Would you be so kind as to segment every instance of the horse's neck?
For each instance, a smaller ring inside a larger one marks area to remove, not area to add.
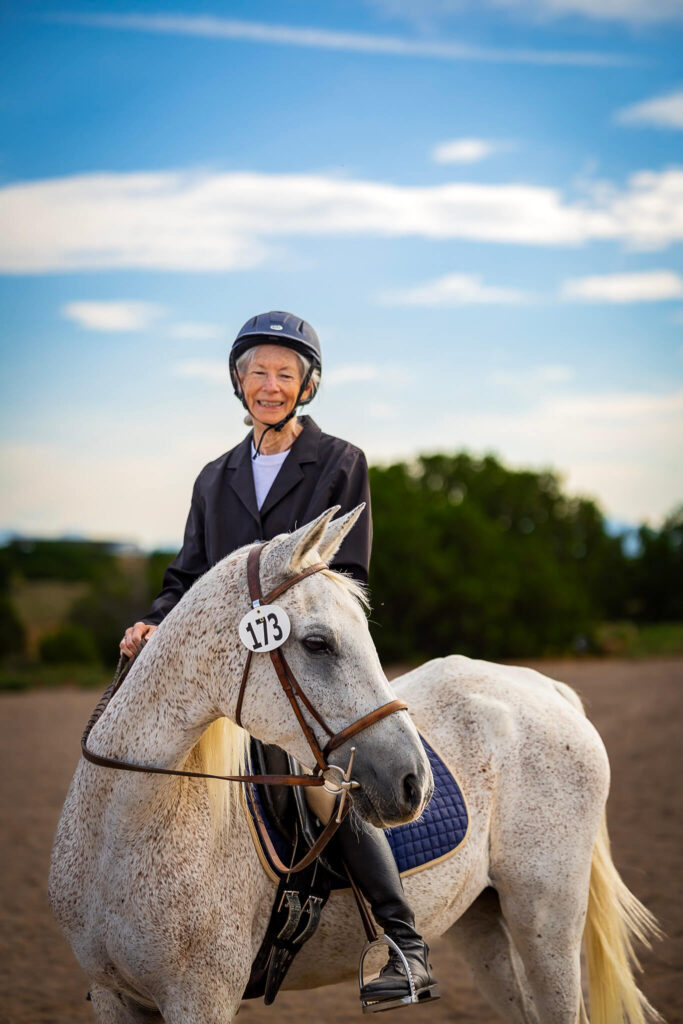
[[[90,745],[96,752],[141,764],[177,769],[185,760],[202,733],[213,720],[220,714],[204,683],[188,670],[182,647],[168,630],[156,634],[133,667],[128,676],[93,730]]]

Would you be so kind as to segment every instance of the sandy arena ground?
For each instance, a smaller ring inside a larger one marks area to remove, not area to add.
[[[645,971],[642,988],[670,1024],[683,1021],[681,839],[683,832],[681,809],[681,696],[683,689],[683,660],[653,659],[640,661],[545,662],[534,666],[578,688],[605,742],[611,760],[613,780],[608,808],[614,858],[627,884],[658,917],[668,938],[643,955]],[[94,1019],[84,997],[88,985],[47,909],[45,893],[51,842],[65,793],[78,757],[80,733],[98,696],[90,692],[61,691],[6,695],[0,698],[0,749],[2,776],[0,799],[3,869],[0,878],[3,929],[0,938],[0,1021],[15,1024],[77,1024]],[[323,1021],[339,1024],[361,1020],[355,985],[343,984],[309,994],[283,993],[270,1009],[255,1001],[244,1003],[238,1019],[245,1024],[284,1024]],[[407,1011],[400,1019],[416,1024],[452,1021],[462,1024],[492,1024],[493,1016],[471,985],[465,971],[443,939],[433,948],[433,959],[443,999],[429,1007]]]

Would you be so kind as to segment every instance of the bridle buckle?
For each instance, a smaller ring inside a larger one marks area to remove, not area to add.
[[[337,823],[341,823],[345,804],[349,791],[360,787],[359,783],[351,778],[352,769],[356,748],[352,746],[348,766],[346,771],[334,764],[329,764],[327,768],[322,774],[323,780],[323,788],[329,793],[335,796],[341,795],[336,818]]]

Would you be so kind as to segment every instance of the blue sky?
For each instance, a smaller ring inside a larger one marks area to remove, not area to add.
[[[323,428],[356,442],[377,462],[438,450],[494,451],[510,465],[552,466],[563,474],[569,491],[593,495],[611,519],[659,523],[680,499],[683,392],[683,2],[677,0],[423,0],[377,0],[301,2],[178,4],[36,3],[6,4],[0,17],[0,295],[4,373],[0,442],[4,481],[0,529],[47,535],[69,532],[172,545],[180,539],[193,479],[203,464],[240,440],[245,428],[227,382],[226,355],[233,336],[250,314],[273,307],[295,311],[315,325],[324,347],[323,389],[311,411]]]

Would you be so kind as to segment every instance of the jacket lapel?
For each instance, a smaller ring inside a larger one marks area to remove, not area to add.
[[[235,448],[227,466],[229,473],[229,480],[230,486],[246,509],[259,526],[259,536],[261,532],[261,517],[257,506],[251,461],[251,452],[252,432]]]
[[[317,457],[318,448],[321,431],[315,422],[308,416],[302,416],[299,421],[303,428],[302,432],[295,441],[287,457],[268,492],[260,511],[261,518],[265,518],[272,508],[282,500],[304,477],[303,463],[315,461]]]

